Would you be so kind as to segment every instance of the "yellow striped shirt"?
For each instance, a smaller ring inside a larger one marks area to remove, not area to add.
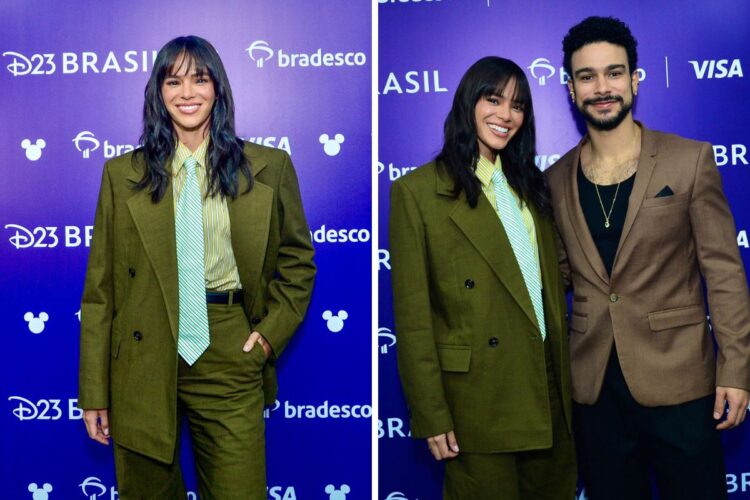
[[[220,195],[212,197],[206,197],[207,186],[206,165],[206,156],[209,139],[207,137],[195,152],[191,152],[188,147],[178,141],[172,161],[173,185],[174,202],[176,207],[187,172],[184,166],[185,160],[192,155],[198,163],[197,177],[203,196],[202,204],[203,215],[205,255],[204,254],[206,290],[223,291],[241,289],[241,284],[231,244],[231,234],[228,208],[226,198]]]
[[[492,181],[492,176],[495,170],[499,170],[503,174],[502,169],[500,156],[498,153],[494,164],[487,159],[480,155],[476,170],[476,175],[482,185],[482,190],[502,222],[502,218],[496,206],[496,198],[494,192],[494,184]],[[523,223],[528,233],[533,252],[536,257],[537,268],[541,274],[539,267],[539,258],[537,241],[533,216],[526,203],[523,202],[513,188],[508,183],[508,186],[514,198],[518,203],[521,211],[521,215]]]

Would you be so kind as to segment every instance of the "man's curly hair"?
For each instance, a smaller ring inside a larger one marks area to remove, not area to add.
[[[573,53],[588,44],[599,42],[606,42],[623,47],[626,51],[628,59],[629,73],[634,72],[637,68],[637,43],[628,26],[620,20],[613,17],[603,17],[593,16],[585,19],[570,29],[563,40],[564,68],[567,73],[572,76],[571,59]]]

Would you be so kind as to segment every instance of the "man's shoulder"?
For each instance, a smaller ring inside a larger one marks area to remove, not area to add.
[[[646,133],[650,141],[654,143],[660,152],[676,152],[693,154],[697,154],[700,150],[709,144],[705,141],[701,141],[688,138],[672,133],[655,130],[648,130]]]
[[[566,174],[571,168],[575,167],[576,152],[579,146],[577,145],[571,149],[549,167],[544,172],[548,179],[552,188],[555,182]]]

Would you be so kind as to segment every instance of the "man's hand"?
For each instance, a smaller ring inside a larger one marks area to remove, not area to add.
[[[729,411],[726,420],[716,426],[719,431],[736,427],[742,423],[746,417],[748,405],[750,400],[750,392],[742,389],[727,387],[717,387],[713,414],[714,420],[720,420],[724,413],[725,408],[725,404],[729,406]]]
[[[458,456],[459,448],[453,431],[452,430],[447,433],[427,438],[427,443],[431,453],[436,460],[440,460],[450,458],[454,458]]]
[[[248,338],[243,347],[243,351],[247,353],[251,351],[256,343],[260,344],[263,349],[265,354],[265,358],[268,359],[272,352],[270,345],[264,337],[257,331],[253,331]]]
[[[109,432],[108,413],[108,409],[96,409],[94,410],[83,410],[83,417],[87,432],[90,438],[104,445],[108,445],[110,437]]]

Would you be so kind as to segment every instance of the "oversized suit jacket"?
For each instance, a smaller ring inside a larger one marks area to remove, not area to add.
[[[467,452],[499,452],[549,448],[552,444],[552,430],[544,347],[531,300],[508,238],[494,209],[482,194],[475,209],[469,206],[464,195],[456,197],[452,194],[453,183],[435,163],[428,163],[393,183],[391,195],[390,244],[399,371],[410,412],[411,433],[415,437],[428,437],[454,430],[461,450]],[[566,420],[570,424],[570,382],[563,285],[557,263],[555,235],[551,218],[542,217],[533,208],[541,267],[548,341],[552,356],[556,386],[563,402]]]
[[[112,435],[118,444],[164,462],[171,462],[178,432],[176,403],[178,355],[176,345],[178,330],[178,286],[173,196],[171,184],[161,202],[153,203],[148,192],[132,190],[133,184],[141,179],[144,167],[141,157],[133,164],[132,152],[106,162],[99,196],[82,303],[79,384],[79,407],[86,409],[108,408]],[[262,333],[278,357],[302,320],[310,298],[315,272],[310,234],[303,212],[296,175],[288,155],[282,151],[247,143],[244,147],[255,182],[251,191],[228,200],[232,246],[244,292],[244,309],[252,329]],[[276,388],[273,359],[264,368],[263,381],[266,403],[274,401]],[[247,185],[244,176],[240,175],[239,193],[243,193]]]
[[[552,192],[555,218],[561,239],[560,264],[564,277],[572,283],[574,293],[570,321],[570,343],[574,401],[593,405],[600,392],[608,358],[614,341],[624,377],[635,400],[645,406],[674,405],[711,394],[717,385],[750,389],[750,303],[745,275],[738,250],[734,222],[725,198],[710,144],[697,142],[643,128],[639,163],[621,237],[610,277],[605,268],[590,233],[579,203],[576,175],[582,146],[587,138],[546,171]],[[719,348],[716,357],[704,301],[704,283],[706,288],[714,336]],[[668,186],[673,195],[656,196]]]

